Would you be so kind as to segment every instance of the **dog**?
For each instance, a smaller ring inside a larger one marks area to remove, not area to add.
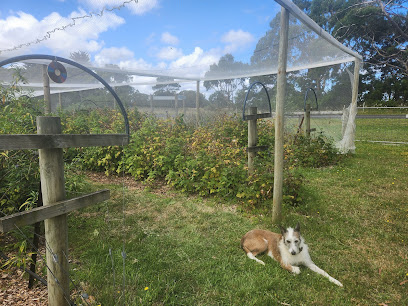
[[[300,233],[300,226],[298,222],[294,230],[292,227],[286,228],[281,227],[281,234],[274,233],[266,230],[255,229],[248,232],[241,238],[241,247],[247,255],[248,258],[252,259],[265,266],[265,263],[257,258],[255,257],[259,254],[267,252],[267,255],[280,263],[281,267],[293,273],[298,274],[300,273],[299,265],[303,265],[315,272],[322,275],[338,286],[343,287],[342,283],[332,277],[326,272],[315,265],[311,259],[309,254],[308,247]]]

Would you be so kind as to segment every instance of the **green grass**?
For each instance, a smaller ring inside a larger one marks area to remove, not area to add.
[[[395,142],[408,142],[408,119],[360,118],[356,118],[356,134],[355,139],[359,141],[372,141]],[[342,138],[342,123],[340,118],[333,118],[329,119],[325,118],[311,118],[311,128],[316,128],[316,132],[313,132],[312,135],[318,132],[322,132],[337,141]],[[286,128],[293,133],[297,130],[298,123],[296,119],[291,118],[286,121]]]
[[[408,108],[364,108],[359,108],[358,110],[358,114],[363,115],[397,115],[408,114]]]
[[[261,256],[267,266],[262,266],[248,259],[238,245],[244,232],[256,227],[277,231],[278,227],[270,223],[271,217],[259,213],[245,214],[234,209],[234,203],[218,203],[211,199],[202,199],[169,192],[125,190],[119,185],[95,185],[112,189],[112,200],[70,215],[70,247],[73,258],[72,277],[102,305],[124,304],[129,305],[278,305],[284,303],[292,305],[374,305],[384,303],[391,305],[407,305],[408,267],[408,235],[406,229],[408,214],[408,146],[391,146],[369,143],[357,143],[357,154],[338,166],[321,169],[302,169],[306,182],[303,192],[305,204],[296,208],[283,206],[284,225],[293,225],[299,221],[315,263],[344,284],[344,288],[339,288],[321,276],[302,267],[300,275],[292,275],[267,256]],[[121,253],[124,241],[126,252],[125,271],[126,283],[123,288],[122,258]],[[114,263],[115,277],[112,272],[112,259]]]
[[[361,118],[356,120],[356,139],[364,141],[377,141],[400,142],[408,142],[408,119],[369,119]]]

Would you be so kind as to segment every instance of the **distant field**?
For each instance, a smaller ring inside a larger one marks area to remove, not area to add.
[[[408,142],[408,119],[374,118],[356,118],[356,140],[363,141],[407,142]],[[337,141],[342,138],[342,127],[341,116],[329,118],[311,118],[311,128],[315,128],[317,133],[321,132]],[[408,109],[394,108],[388,109],[377,108],[379,109],[358,109],[358,115],[399,115],[408,114]],[[224,109],[218,110],[200,109],[200,119],[206,121],[221,113],[232,112],[232,110]],[[176,110],[173,108],[154,108],[152,113],[161,118],[172,117],[176,116]],[[285,118],[285,128],[288,133],[296,133],[299,125],[299,118],[292,117],[290,118]],[[185,117],[188,122],[195,122],[196,114],[196,108],[185,108]],[[151,108],[140,108],[140,112],[151,112]],[[178,114],[183,114],[183,107],[178,108]],[[234,110],[239,115],[241,115],[241,110]]]
[[[365,115],[380,115],[378,114],[385,115],[395,115],[408,114],[408,108],[359,108],[358,110],[358,114]]]
[[[356,124],[357,124],[356,137],[357,140],[370,141],[379,141],[402,142],[408,142],[408,119],[357,119]]]

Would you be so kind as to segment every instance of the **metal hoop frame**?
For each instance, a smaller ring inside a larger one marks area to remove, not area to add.
[[[246,104],[248,97],[249,93],[254,85],[261,85],[265,91],[268,99],[269,109],[269,114],[272,114],[272,110],[271,105],[269,94],[265,85],[261,82],[257,81],[257,82],[252,83],[248,89],[244,102],[243,109],[243,120],[245,120],[245,110]]]
[[[125,122],[125,131],[127,135],[130,135],[129,123],[127,113],[120,99],[116,93],[113,89],[105,80],[88,68],[78,63],[68,59],[60,57],[50,55],[36,54],[30,55],[25,55],[13,57],[6,60],[0,61],[0,67],[13,63],[33,59],[45,59],[62,62],[69,64],[78,68],[86,72],[95,78],[106,87],[113,96],[118,104]]]

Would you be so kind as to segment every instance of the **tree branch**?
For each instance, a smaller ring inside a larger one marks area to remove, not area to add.
[[[402,36],[406,39],[408,40],[408,36],[399,26],[393,19],[386,10],[384,5],[382,1],[380,0],[376,0],[377,3],[380,7],[384,15],[387,19],[390,23],[391,22],[396,29],[400,34]]]

